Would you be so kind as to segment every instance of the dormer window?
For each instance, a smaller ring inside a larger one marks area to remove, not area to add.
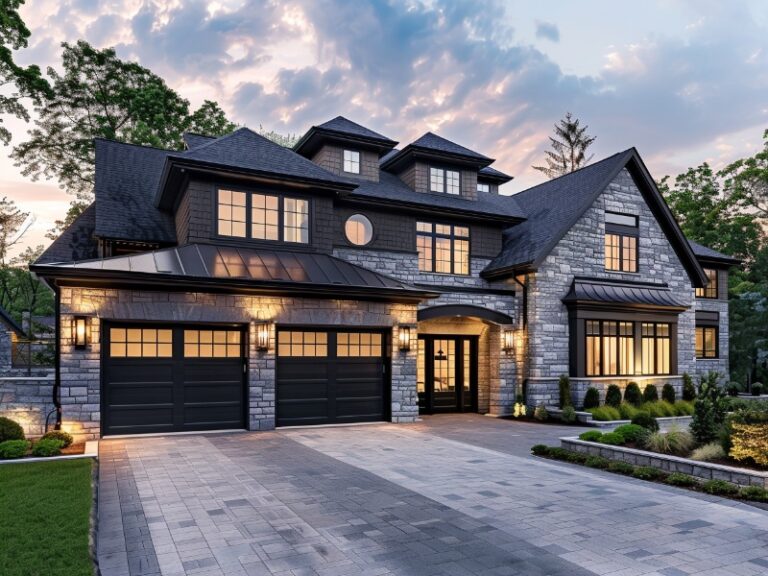
[[[217,234],[221,236],[259,240],[306,244],[309,242],[309,201],[305,199],[288,197],[277,194],[254,193],[219,189],[217,197]]]
[[[478,183],[477,187],[477,191],[480,192],[490,193],[490,185],[486,183]]]
[[[360,152],[351,150],[343,150],[343,171],[347,173],[356,174],[360,174]]]
[[[460,195],[460,174],[458,171],[446,170],[446,169],[430,167],[430,192],[445,193],[455,195]]]
[[[638,225],[638,216],[616,213],[605,211],[605,270],[612,271],[629,272],[634,273],[638,271],[637,265]]]

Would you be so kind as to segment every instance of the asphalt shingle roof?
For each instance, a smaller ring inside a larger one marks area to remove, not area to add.
[[[503,179],[508,181],[513,179],[513,177],[502,172],[494,168],[488,166],[480,169],[479,174],[480,177],[485,176],[495,179]]]
[[[96,210],[95,203],[91,203],[75,220],[67,229],[62,232],[42,254],[36,262],[39,263],[68,261],[89,259],[97,257],[97,243],[93,237],[96,223]]]
[[[391,141],[391,139],[352,121],[342,116],[337,117],[317,126],[317,128],[356,136],[366,138]]]
[[[446,139],[431,132],[427,132],[415,141],[411,143],[411,146],[435,150],[446,153],[470,157],[486,161],[493,161],[490,158]]]
[[[187,132],[183,134],[183,139],[188,149],[192,149],[208,143],[216,139],[216,137],[199,134],[195,133]]]
[[[731,260],[735,262],[740,261],[736,258],[732,257],[700,244],[691,240],[687,240],[696,257],[719,259],[722,260]]]

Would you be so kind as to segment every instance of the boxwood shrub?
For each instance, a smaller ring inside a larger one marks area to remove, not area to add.
[[[748,500],[762,502],[768,502],[768,490],[762,487],[758,486],[749,486],[741,489],[740,495],[744,498]]]
[[[600,443],[619,446],[625,444],[625,439],[622,435],[615,432],[609,432],[602,435],[598,440],[599,444]]]
[[[664,474],[662,471],[654,467],[648,466],[640,466],[635,468],[632,474],[633,477],[644,480],[656,480],[662,477]]]
[[[599,391],[594,387],[589,387],[586,391],[584,400],[583,405],[586,410],[593,408],[597,408],[600,403]]]
[[[676,400],[676,393],[674,387],[669,383],[665,383],[662,388],[662,392],[661,396],[663,400],[671,404],[674,404]]]
[[[682,473],[678,472],[674,472],[669,475],[666,479],[667,483],[672,485],[684,487],[688,487],[695,486],[698,482],[695,477]]]
[[[613,432],[619,434],[624,438],[626,442],[631,442],[636,443],[641,441],[648,433],[648,429],[636,424],[626,424],[617,427]]]
[[[642,403],[642,395],[640,391],[639,385],[635,382],[630,382],[625,389],[624,394],[624,400],[629,403],[638,406]]]
[[[11,419],[6,417],[0,417],[0,442],[4,442],[8,440],[24,440],[25,437],[23,429],[18,423]]]
[[[47,457],[59,455],[63,446],[63,441],[56,439],[41,439],[34,443],[32,450],[32,455],[38,457]]]
[[[658,392],[656,386],[652,384],[648,384],[645,388],[643,394],[643,398],[644,402],[655,402],[659,400]]]
[[[619,408],[622,401],[622,397],[620,388],[616,384],[612,384],[607,387],[606,395],[605,404],[612,407]]]
[[[603,435],[601,431],[597,430],[589,430],[579,435],[579,439],[581,440],[593,442],[598,441],[601,436]]]
[[[655,432],[659,430],[659,425],[655,418],[651,416],[648,412],[642,411],[633,417],[631,423],[641,426],[651,431],[651,432]]]
[[[1,443],[0,444],[0,459],[13,459],[22,458],[27,452],[29,445],[28,441],[15,439],[17,440],[7,440]]]
[[[546,445],[542,444],[539,444],[532,446],[531,451],[534,455],[545,456],[549,454],[550,448]]]
[[[634,470],[634,466],[628,463],[619,461],[614,461],[609,463],[608,469],[609,471],[626,475],[632,474]]]
[[[584,463],[588,467],[600,469],[607,469],[610,463],[608,459],[598,456],[588,456]]]
[[[717,479],[706,481],[702,486],[703,490],[709,494],[718,495],[731,496],[736,495],[739,491],[738,487],[726,481]]]
[[[46,440],[50,439],[62,441],[62,448],[66,448],[70,446],[73,442],[73,436],[65,431],[59,430],[53,430],[48,432],[41,437],[41,440],[45,439]]]

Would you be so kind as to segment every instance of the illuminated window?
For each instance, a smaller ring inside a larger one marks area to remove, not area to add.
[[[460,195],[460,173],[457,171],[447,170],[440,168],[430,167],[430,192],[446,193],[456,195]]]
[[[171,357],[173,353],[172,339],[172,330],[168,329],[140,328],[110,328],[110,357],[144,358],[164,358]]]
[[[605,270],[628,272],[637,272],[637,262],[638,220],[636,216],[605,212],[605,237],[604,241],[605,255]]]
[[[337,334],[337,357],[380,357],[382,354],[382,335],[375,333],[349,333],[341,332]]]
[[[187,358],[228,358],[241,356],[241,332],[236,330],[184,330],[184,356]]]
[[[417,245],[419,270],[425,272],[433,272],[453,274],[469,274],[470,269],[469,254],[469,227],[421,222],[417,222]]]
[[[218,234],[226,236],[242,237],[246,237],[246,194],[242,192],[238,192],[226,190],[218,190]]]
[[[695,295],[697,298],[714,299],[718,299],[718,271],[715,269],[705,268],[704,271],[707,278],[707,285],[703,288],[695,288]]]
[[[642,373],[648,375],[662,375],[670,373],[671,357],[671,348],[670,325],[665,323],[642,323]]]
[[[373,228],[371,221],[365,216],[361,214],[354,214],[348,218],[345,224],[345,236],[350,243],[359,246],[363,246],[367,244],[372,240]]]
[[[635,355],[634,323],[630,322],[612,321],[586,320],[586,374],[590,376],[613,375],[634,375],[635,371],[634,361]]]
[[[360,172],[360,152],[348,150],[343,150],[343,171],[348,173],[359,174]]]
[[[309,201],[304,199],[291,198],[273,194],[239,192],[222,189],[218,191],[218,225],[217,230],[219,235],[260,240],[309,243]]]
[[[696,357],[702,359],[710,359],[718,357],[718,328],[714,326],[697,326],[695,330],[695,345]]]
[[[309,205],[307,200],[288,198],[284,198],[284,241],[289,242],[304,243],[308,243],[309,239]]]
[[[278,331],[278,355],[285,357],[326,357],[328,353],[327,332],[291,331]]]
[[[251,212],[252,216],[251,229],[251,237],[255,239],[268,240],[279,240],[279,196],[260,194],[252,194],[251,199],[252,205]]]

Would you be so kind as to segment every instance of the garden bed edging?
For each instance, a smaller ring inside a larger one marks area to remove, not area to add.
[[[630,424],[632,420],[620,420],[602,421],[594,420],[593,416],[590,412],[576,411],[577,422],[582,423],[585,425],[600,428],[615,428],[621,425]],[[692,416],[675,416],[673,417],[660,417],[656,418],[660,428],[666,430],[668,426],[677,425],[683,427],[691,426]],[[562,409],[546,406],[547,413],[553,418],[561,420]]]

